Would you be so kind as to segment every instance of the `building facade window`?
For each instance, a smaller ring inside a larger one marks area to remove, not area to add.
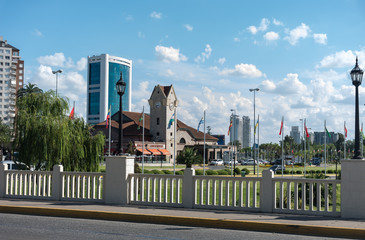
[[[124,111],[128,111],[129,107],[129,97],[130,93],[129,89],[129,85],[130,67],[128,66],[122,65],[117,63],[109,62],[109,90],[108,88],[109,95],[108,100],[108,104],[111,105],[111,113],[114,113],[119,111],[119,100],[120,96],[117,94],[116,87],[115,87],[120,78],[120,74],[122,73],[122,77],[124,82],[128,85],[126,85],[125,93],[122,98],[122,105],[123,103],[122,110]]]
[[[160,118],[157,118],[156,120],[156,124],[159,125],[160,125]]]
[[[100,84],[100,62],[96,62],[98,63],[90,63],[89,66],[89,85]]]
[[[89,115],[96,115],[100,114],[100,92],[92,92],[94,93],[89,93],[89,110],[88,108]]]

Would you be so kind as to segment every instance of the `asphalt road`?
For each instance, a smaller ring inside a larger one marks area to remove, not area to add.
[[[197,239],[201,240],[208,239],[228,239],[232,240],[237,239],[283,240],[296,239],[311,240],[318,239],[340,239],[334,238],[313,237],[283,234],[219,229],[207,228],[184,227],[168,225],[148,224],[93,220],[65,218],[50,217],[9,214],[0,214],[0,240],[35,240],[50,239],[55,240],[59,239],[78,240],[85,239],[89,240],[128,239],[170,239],[168,240],[186,239],[190,240]]]

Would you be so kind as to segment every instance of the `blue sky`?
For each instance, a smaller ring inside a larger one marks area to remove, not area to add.
[[[227,134],[231,109],[236,109],[238,115],[248,115],[253,120],[253,94],[247,89],[259,87],[261,91],[256,94],[256,113],[260,114],[260,142],[278,142],[281,116],[285,116],[285,134],[289,134],[290,126],[300,125],[299,118],[307,118],[307,126],[314,131],[323,131],[323,123],[326,119],[328,131],[343,132],[343,122],[347,122],[349,138],[353,138],[354,126],[354,90],[348,73],[355,65],[355,55],[359,56],[360,67],[365,68],[365,1],[342,1],[241,1],[9,1],[0,0],[1,7],[10,11],[2,11],[0,35],[21,50],[21,55],[25,62],[25,81],[35,83],[44,90],[55,89],[55,78],[51,70],[63,69],[59,83],[59,93],[76,102],[76,113],[80,116],[86,116],[86,58],[90,56],[105,53],[133,60],[132,111],[141,111],[142,106],[148,106],[147,101],[155,85],[173,85],[180,103],[178,117],[191,126],[197,126],[205,108],[207,112],[206,124],[211,126],[213,134]],[[361,119],[365,113],[362,98],[365,92],[360,86]]]

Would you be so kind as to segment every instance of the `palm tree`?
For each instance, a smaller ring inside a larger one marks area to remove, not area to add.
[[[192,148],[186,147],[177,158],[177,161],[181,163],[185,163],[187,168],[191,168],[193,163],[199,160],[199,157],[197,155],[197,151]]]
[[[23,97],[27,95],[41,93],[44,91],[42,89],[38,88],[36,84],[29,83],[24,87],[22,88],[17,91],[17,98],[19,98]]]

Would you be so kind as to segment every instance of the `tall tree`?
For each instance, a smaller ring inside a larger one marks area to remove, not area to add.
[[[28,83],[25,87],[21,88],[17,91],[17,98],[20,98],[27,95],[41,93],[44,91],[42,89],[38,88],[36,84]]]
[[[3,157],[4,143],[9,143],[11,139],[11,130],[9,126],[3,123],[2,122],[1,117],[0,120],[0,148],[1,146],[0,153],[0,161],[2,161]]]
[[[92,136],[89,130],[89,126],[85,123],[83,119],[77,118],[73,120],[69,119],[68,114],[69,105],[65,99],[55,96],[54,91],[43,92],[43,90],[22,95],[17,101],[17,106],[18,110],[15,121],[15,147],[19,152],[19,161],[23,162],[29,166],[32,165],[37,169],[43,169],[50,170],[56,164],[60,164],[64,165],[65,170],[70,171],[78,170],[83,171],[97,171],[101,160],[100,156],[103,154],[104,136],[100,134]]]

